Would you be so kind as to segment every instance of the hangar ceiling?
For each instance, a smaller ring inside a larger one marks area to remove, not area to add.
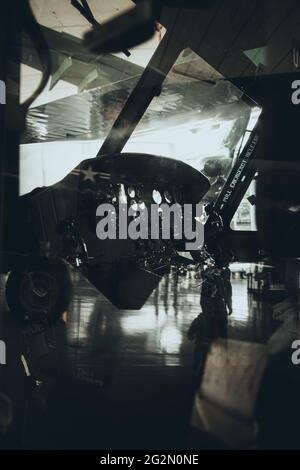
[[[75,38],[82,39],[83,35],[91,26],[89,22],[81,15],[77,9],[72,6],[70,0],[31,0],[30,4],[35,15],[39,23],[43,26],[58,33],[65,33]],[[135,4],[130,0],[113,0],[108,2],[104,0],[90,0],[89,5],[95,17],[99,23],[104,22],[108,19],[123,12]],[[157,31],[152,39],[130,50],[130,57],[126,57],[123,53],[115,54],[114,55],[133,64],[143,67],[147,65],[162,36],[163,31]],[[50,88],[50,80],[46,89],[40,97],[33,103],[33,107],[52,101],[76,94],[79,88],[73,83],[68,80],[61,79],[51,91]],[[25,101],[32,93],[36,87],[41,77],[41,72],[37,70],[38,66],[29,66],[27,62],[21,65],[21,102]]]
[[[216,87],[206,78],[239,77],[256,76],[268,73],[277,73],[293,70],[293,47],[299,36],[299,2],[291,0],[286,2],[277,0],[261,2],[228,0],[212,2],[212,7],[203,10],[167,9],[160,20],[171,34],[171,50],[167,53],[173,57],[177,42],[184,43],[199,54],[197,61],[191,61],[188,68],[180,64],[170,73],[166,70],[167,80],[159,100],[159,110],[152,105],[143,124],[163,118],[168,114],[171,99],[174,114],[180,121],[180,112],[185,113],[193,110],[193,103],[191,109],[187,99],[182,100],[182,85],[186,80],[198,82],[193,87],[201,108],[232,104],[235,94],[231,87],[232,96],[223,93],[226,87]],[[160,42],[161,33],[157,32],[152,40],[132,50],[129,59],[122,52],[116,55],[108,54],[92,59],[87,51],[86,56],[72,57],[72,66],[68,68],[68,58],[64,52],[56,49],[54,55],[55,70],[53,75],[65,67],[62,78],[53,85],[53,77],[49,80],[48,89],[32,107],[27,116],[27,130],[23,138],[24,143],[71,139],[102,139],[131,92],[142,76],[145,66]],[[32,4],[38,20],[53,34],[59,35],[62,40],[68,38],[78,42],[84,31],[89,28],[88,23],[67,0],[56,0],[40,1],[34,0]],[[88,2],[96,18],[100,22],[130,6],[132,2],[119,0],[108,2],[95,0]],[[161,60],[159,52],[151,65],[158,68]],[[125,109],[121,121],[132,120]],[[24,85],[34,83],[24,74]],[[279,55],[276,62],[272,54],[275,48]],[[230,108],[220,114],[226,116]],[[282,35],[288,40],[282,42]],[[272,7],[272,15],[267,14]],[[283,44],[281,48],[277,47],[278,43]],[[176,80],[180,75],[181,83]],[[121,100],[120,89],[123,93]]]

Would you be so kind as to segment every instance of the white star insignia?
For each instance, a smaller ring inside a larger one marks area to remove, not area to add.
[[[87,170],[81,170],[81,171],[84,175],[83,181],[85,181],[89,180],[94,183],[95,181],[95,175],[99,174],[98,173],[93,171],[91,166],[89,166]]]

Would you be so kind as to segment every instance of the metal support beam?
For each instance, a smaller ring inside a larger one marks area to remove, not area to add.
[[[136,127],[140,121],[153,98],[160,93],[163,82],[180,53],[184,48],[183,38],[178,36],[175,24],[177,19],[175,16],[174,21],[174,26],[168,30],[155,52],[153,56],[132,93],[114,124],[110,132],[97,155],[121,152]]]

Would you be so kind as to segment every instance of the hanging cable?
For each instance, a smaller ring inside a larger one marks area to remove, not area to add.
[[[82,2],[81,2],[77,0],[71,0],[71,5],[79,11],[80,13],[90,24],[100,26],[100,25],[95,18],[86,0],[82,0]]]

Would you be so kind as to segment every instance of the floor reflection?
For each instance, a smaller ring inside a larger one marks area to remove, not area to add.
[[[161,364],[171,367],[178,366],[190,368],[193,345],[187,339],[187,333],[189,326],[200,310],[200,281],[194,278],[193,272],[188,272],[185,278],[174,274],[166,275],[140,311],[128,310],[119,311],[83,279],[78,279],[74,297],[70,310],[68,325],[69,355],[75,367],[81,367],[88,362],[100,370],[106,368],[107,361],[121,361],[123,366],[118,365],[119,374],[128,367],[154,367]],[[246,280],[233,280],[233,313],[228,319],[228,336],[234,338],[262,342],[266,341],[270,333],[271,323],[271,317],[266,307],[250,299],[247,293]]]
[[[51,384],[51,392],[47,391],[47,405],[39,425],[28,422],[26,444],[27,448],[46,448],[143,449],[175,449],[182,448],[188,427],[194,392],[199,380],[193,369],[194,344],[186,337],[189,327],[200,311],[200,282],[191,270],[183,277],[175,273],[165,276],[140,311],[120,311],[109,302],[79,274],[74,275],[74,297],[68,312],[67,324],[61,325],[66,331],[67,341],[67,359],[70,375],[60,378],[55,385]],[[266,341],[272,328],[270,311],[267,306],[248,298],[246,281],[233,279],[233,313],[228,319],[228,337],[261,342]]]

